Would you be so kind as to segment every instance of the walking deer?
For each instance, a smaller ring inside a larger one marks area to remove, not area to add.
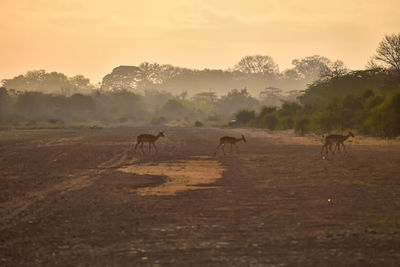
[[[322,156],[324,149],[326,157],[328,154],[328,147],[332,154],[334,154],[334,151],[332,150],[332,146],[335,145],[335,149],[337,148],[340,153],[340,146],[342,146],[345,152],[346,150],[344,143],[349,137],[354,137],[354,135],[350,130],[349,133],[346,135],[341,135],[335,134],[329,135],[325,137],[323,146],[322,147],[321,154]]]
[[[150,154],[151,150],[151,145],[153,145],[156,152],[157,153],[158,153],[155,143],[160,137],[165,137],[164,132],[165,131],[161,131],[156,135],[146,134],[142,134],[137,137],[137,142],[134,149],[135,153],[138,146],[139,144],[143,154],[145,154],[144,150],[143,149],[143,144],[145,143],[149,143],[149,147],[148,149]]]
[[[232,146],[235,145],[238,152],[238,145],[237,147],[236,143],[242,141],[246,142],[244,135],[240,135],[242,136],[241,138],[237,138],[229,136],[224,136],[220,138],[220,142],[216,149],[215,153],[213,154],[217,154],[218,149],[222,146],[222,148],[224,155],[226,155],[225,152],[224,147],[226,143],[230,144],[231,152],[232,154]]]

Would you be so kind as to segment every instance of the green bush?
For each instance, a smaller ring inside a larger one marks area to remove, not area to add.
[[[236,124],[239,124],[244,125],[255,119],[256,115],[255,116],[255,111],[247,110],[240,110],[236,115],[235,114]]]
[[[263,106],[260,112],[259,117],[262,117],[266,115],[266,114],[270,114],[275,112],[277,109],[276,107],[268,106]]]
[[[387,137],[392,138],[400,135],[400,90],[396,90],[396,91],[387,97],[383,103],[376,107],[371,110],[369,116],[365,121],[362,128],[363,132],[369,134],[382,137]]]
[[[318,128],[323,132],[329,132],[334,129],[337,129],[338,127],[338,122],[337,115],[334,114],[336,113],[331,112],[328,110],[323,110],[322,112],[318,113],[315,117],[315,122]]]
[[[295,124],[294,118],[291,116],[286,116],[281,118],[280,117],[279,125],[280,123],[280,128],[284,130],[289,129],[293,129]]]
[[[275,130],[277,127],[279,122],[276,114],[272,113],[271,114],[267,114],[260,118],[259,123],[263,128],[267,128],[270,130]]]
[[[303,135],[309,132],[310,131],[310,127],[311,121],[308,117],[303,117],[296,120],[294,129],[297,134]]]
[[[200,127],[204,126],[202,122],[198,121],[197,120],[194,124],[195,127]]]
[[[299,104],[295,102],[285,102],[282,106],[279,111],[279,115],[282,116],[293,116],[301,112],[302,110],[302,106]]]

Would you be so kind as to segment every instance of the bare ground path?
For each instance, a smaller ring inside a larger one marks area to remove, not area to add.
[[[288,133],[273,134],[258,130],[190,128],[164,128],[167,137],[156,142],[160,152],[156,155],[132,154],[132,148],[137,134],[145,132],[154,133],[161,129],[149,127],[134,127],[86,131],[59,130],[55,131],[0,131],[0,266],[77,266],[81,265],[104,266],[315,266],[398,266],[400,259],[400,144],[355,137],[347,155],[336,155],[324,161],[319,155],[320,145],[317,137],[296,137]],[[239,136],[244,132],[248,142],[239,144],[239,153],[213,156],[220,135],[230,134]]]

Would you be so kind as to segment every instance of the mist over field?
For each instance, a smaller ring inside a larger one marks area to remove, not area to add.
[[[71,125],[95,125],[99,127],[126,124],[172,124],[190,126],[202,126],[206,123],[215,125],[244,126],[279,130],[293,129],[301,135],[311,132],[318,133],[356,129],[361,133],[385,137],[395,137],[400,134],[399,121],[400,59],[400,34],[387,35],[380,43],[374,55],[364,70],[349,70],[341,60],[333,61],[325,57],[316,55],[292,60],[293,68],[280,71],[272,57],[259,55],[245,56],[231,68],[224,70],[199,70],[145,62],[137,66],[119,66],[103,77],[102,82],[94,85],[83,74],[69,77],[62,73],[42,70],[31,71],[10,79],[3,79],[0,94],[1,107],[0,122],[3,127],[41,128],[45,127],[62,128]]]
[[[8,95],[10,101],[14,100],[16,109],[15,120],[21,115],[21,119],[28,115],[40,120],[53,119],[71,121],[80,121],[75,112],[81,116],[81,120],[112,120],[109,122],[138,121],[148,121],[155,117],[163,115],[166,119],[201,119],[214,118],[214,120],[231,118],[237,110],[249,108],[259,109],[262,105],[279,106],[285,101],[295,101],[300,92],[307,84],[320,78],[320,72],[324,71],[325,77],[333,74],[339,66],[341,71],[346,72],[342,62],[332,62],[325,57],[315,56],[293,61],[294,67],[281,73],[271,57],[267,56],[256,55],[243,57],[241,61],[229,70],[198,70],[151,63],[143,63],[138,66],[120,66],[115,68],[103,78],[102,83],[94,85],[82,75],[68,77],[61,73],[53,72],[49,73],[43,70],[31,71],[23,75],[2,81],[4,95]],[[7,121],[13,120],[11,112],[3,120]],[[80,110],[85,108],[84,115]]]

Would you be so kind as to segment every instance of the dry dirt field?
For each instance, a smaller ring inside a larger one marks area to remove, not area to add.
[[[388,142],[358,137],[348,144],[348,154],[337,154],[323,161],[320,155],[321,143],[316,137],[296,137],[289,133],[272,134],[261,130],[161,127],[122,127],[97,130],[23,130],[0,131],[0,265],[7,266],[400,266],[400,142]],[[133,146],[139,133],[156,133],[164,129],[166,137],[157,141],[158,154],[133,153]],[[239,152],[213,155],[219,137],[227,134],[236,136],[245,135],[248,143],[239,142]]]

